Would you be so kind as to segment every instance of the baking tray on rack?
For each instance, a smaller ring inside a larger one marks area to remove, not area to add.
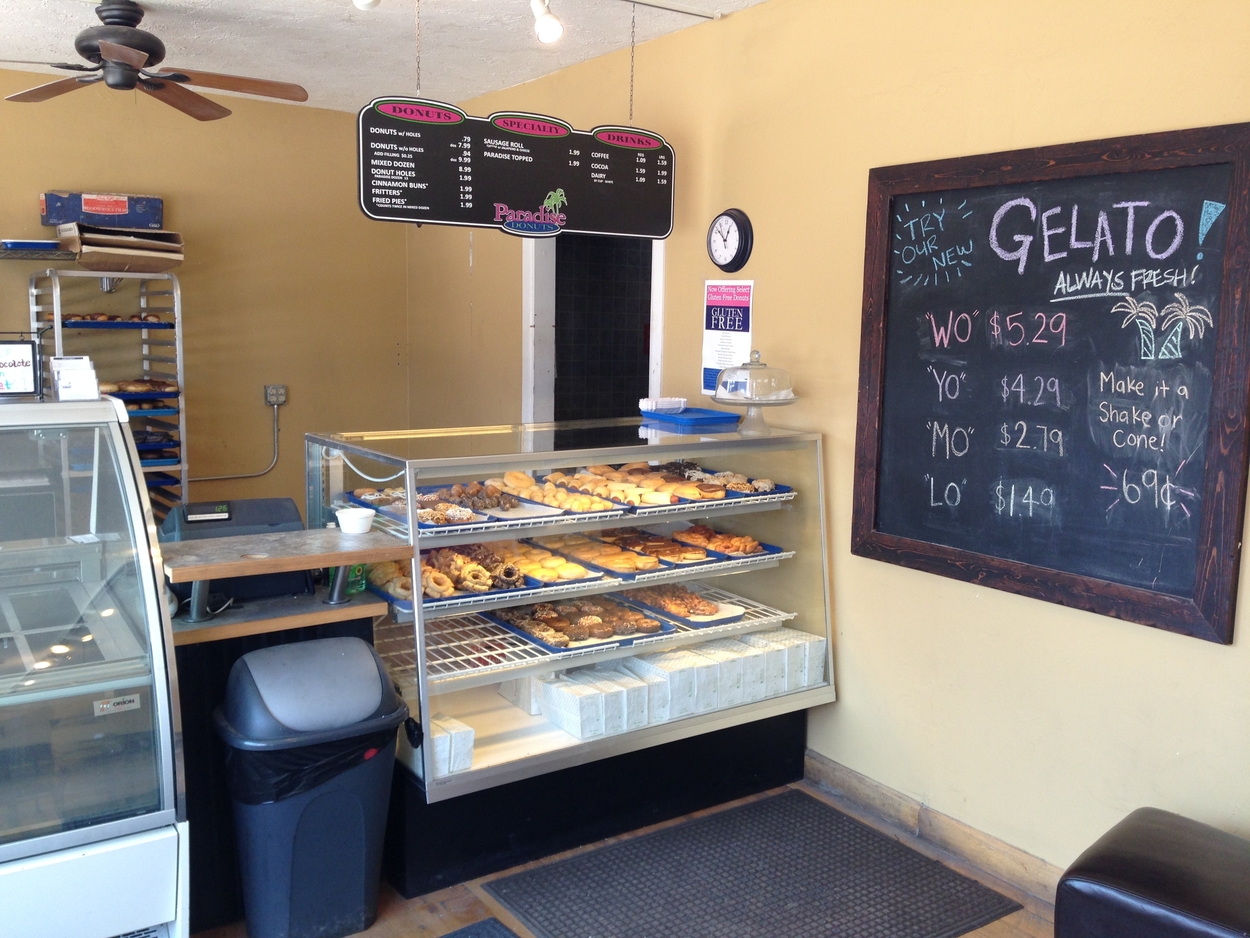
[[[730,552],[704,548],[710,554],[716,554],[718,560],[734,560],[767,556],[785,553],[785,549],[779,546],[757,541],[762,549],[754,553]],[[639,528],[638,532],[668,537],[674,539],[672,534],[664,534],[660,532],[652,532]],[[708,561],[696,561],[696,563],[703,563]],[[724,532],[716,532],[719,534]]]
[[[68,320],[62,319],[62,329],[78,329],[82,328],[95,329],[174,329],[176,324],[165,322],[106,321],[82,320]]]
[[[613,502],[614,507],[610,509],[598,509],[587,511],[578,511],[550,506],[537,501],[519,496],[515,496],[522,503],[537,506],[558,512],[564,516],[576,518],[580,520],[609,520],[623,518],[627,512],[627,507]],[[561,487],[570,492],[574,490]]]
[[[558,547],[550,547],[542,543],[539,537],[523,539],[525,543],[530,543],[539,548],[552,551],[567,557],[574,562],[604,570],[607,574],[633,580],[637,576],[656,572],[657,569],[684,569],[708,563],[716,563],[739,558],[747,555],[731,555],[705,548],[698,548],[705,551],[705,558],[682,561],[656,557],[660,567],[631,574],[620,573],[608,567],[603,567],[591,561],[584,561],[576,557],[566,549]],[[617,545],[613,542],[589,535],[582,535],[592,542]],[[636,550],[629,548],[622,548],[623,552],[646,556],[646,552]],[[658,537],[669,537],[666,535],[647,532],[644,529],[632,529]],[[781,552],[781,548],[776,548],[774,552]]]
[[[481,515],[483,521],[497,520],[511,521],[554,517],[566,513],[562,509],[514,496],[520,504],[516,509],[491,508],[473,509],[476,515]],[[452,485],[422,486],[416,488],[417,493],[427,495],[450,489],[455,484],[463,485],[472,483],[452,483]],[[438,529],[446,526],[422,524],[422,527]]]
[[[613,599],[648,613],[662,621],[668,619],[695,629],[727,624],[739,621],[746,615],[746,608],[737,604],[711,600],[707,601],[715,602],[721,611],[717,616],[700,616],[684,617],[651,605],[641,600],[629,596],[623,593],[611,594]]]
[[[542,583],[527,577],[525,586],[507,590],[491,590],[478,593],[458,592],[446,597],[438,599],[422,597],[422,607],[428,609],[437,609],[453,600],[462,600],[469,596],[486,598],[507,595],[541,587]],[[384,599],[398,610],[405,613],[414,613],[415,599],[420,595],[418,582],[414,579],[414,595],[412,599],[401,599],[370,583],[365,584],[367,590]]]
[[[141,418],[159,416],[174,416],[178,414],[178,409],[175,407],[159,407],[161,408],[135,409],[127,408],[127,412],[130,418],[140,417]]]
[[[633,645],[636,640],[653,638],[670,634],[678,630],[675,624],[660,616],[654,616],[661,626],[660,631],[651,633],[637,633],[627,636],[615,636],[604,639],[590,639],[580,642],[572,642],[566,647],[551,645],[488,612],[478,613],[484,618],[539,647],[558,654],[573,651],[593,650],[608,647],[628,647]],[[621,605],[636,605],[623,603]]]
[[[346,502],[359,507],[369,508],[384,516],[408,524],[407,504],[405,502],[402,509],[391,505],[379,505],[357,497],[350,492],[344,492],[342,497]],[[475,512],[472,519],[458,522],[449,522],[441,525],[424,522],[418,522],[418,527],[423,530],[435,531],[451,529],[468,525],[481,524],[490,520],[487,516]]]
[[[662,560],[658,568],[636,572],[623,572],[599,565],[591,561],[581,559],[562,549],[549,547],[540,543],[535,539],[525,538],[522,542],[542,550],[546,550],[565,558],[570,562],[580,565],[596,573],[595,579],[605,576],[614,577],[622,580],[633,581],[640,573],[653,573],[663,568]]]

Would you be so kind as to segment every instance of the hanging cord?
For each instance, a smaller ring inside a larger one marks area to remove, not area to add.
[[[420,7],[420,0],[416,0],[415,7],[416,75],[416,96],[421,98],[421,30]]]
[[[634,123],[634,87],[635,65],[636,21],[636,3],[631,3],[631,26],[629,104],[629,117],[628,122],[631,127]]]
[[[354,464],[350,460],[344,452],[333,450],[328,454],[339,456],[344,462],[348,466],[362,478],[374,482],[384,482],[391,481],[404,475],[406,470],[402,469],[398,472],[390,476],[384,477],[374,477],[367,474]]]
[[[279,456],[279,404],[273,404],[273,456],[270,465],[262,471],[250,474],[226,475],[211,477],[197,477],[189,478],[187,482],[196,482],[254,478],[266,475],[275,467]]]

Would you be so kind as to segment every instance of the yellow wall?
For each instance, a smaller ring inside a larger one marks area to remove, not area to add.
[[[812,714],[809,743],[821,753],[1062,867],[1131,808],[1153,804],[1250,835],[1250,589],[1242,589],[1238,641],[1224,647],[851,556],[849,542],[867,172],[873,166],[1092,138],[1250,120],[1249,7],[1235,1],[1187,6],[1156,0],[1091,4],[1080,0],[852,3],[823,0],[772,0],[750,10],[646,44],[638,49],[635,121],[666,135],[676,150],[676,227],[668,245],[664,393],[697,397],[701,282],[718,274],[704,254],[705,227],[718,209],[741,206],[755,222],[756,253],[741,275],[757,281],[756,341],[768,361],[791,370],[803,401],[784,412],[785,424],[822,431],[827,447],[839,703]],[[510,107],[554,114],[583,127],[626,118],[629,54],[620,52],[466,104],[472,114]],[[519,314],[502,303],[519,290],[519,271],[498,281],[500,324],[511,328]],[[437,275],[413,255],[413,276]]]
[[[408,367],[405,302],[405,226],[371,223],[356,206],[355,115],[226,96],[217,98],[235,112],[221,121],[200,123],[140,93],[114,92],[97,85],[41,104],[0,103],[0,138],[5,141],[0,190],[0,234],[7,238],[55,236],[39,224],[38,194],[50,188],[163,195],[166,227],[184,234],[187,261],[175,271],[183,289],[189,453],[192,476],[258,472],[271,460],[271,411],[263,402],[263,384],[288,384],[289,403],[281,409],[281,458],[273,473],[255,480],[192,484],[194,499],[288,495],[303,508],[303,434],[307,431],[406,426]],[[27,329],[26,281],[47,263],[0,262],[0,330]],[[49,80],[49,76],[0,70],[0,97]]]
[[[494,230],[407,225],[409,266],[408,311],[412,361],[411,410],[413,427],[481,426],[518,423],[521,416],[521,239]]]

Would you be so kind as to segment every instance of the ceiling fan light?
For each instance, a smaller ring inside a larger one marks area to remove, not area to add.
[[[380,4],[380,0],[352,0],[354,6],[358,9],[365,11],[373,10]]]
[[[554,43],[563,35],[564,27],[560,20],[550,11],[549,0],[531,0],[531,8],[535,18],[535,31],[539,41],[545,44]]]

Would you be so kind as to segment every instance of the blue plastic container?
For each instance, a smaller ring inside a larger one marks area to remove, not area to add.
[[[740,414],[703,408],[688,408],[678,414],[663,414],[652,412],[643,412],[643,425],[673,432],[734,432],[740,420]]]

